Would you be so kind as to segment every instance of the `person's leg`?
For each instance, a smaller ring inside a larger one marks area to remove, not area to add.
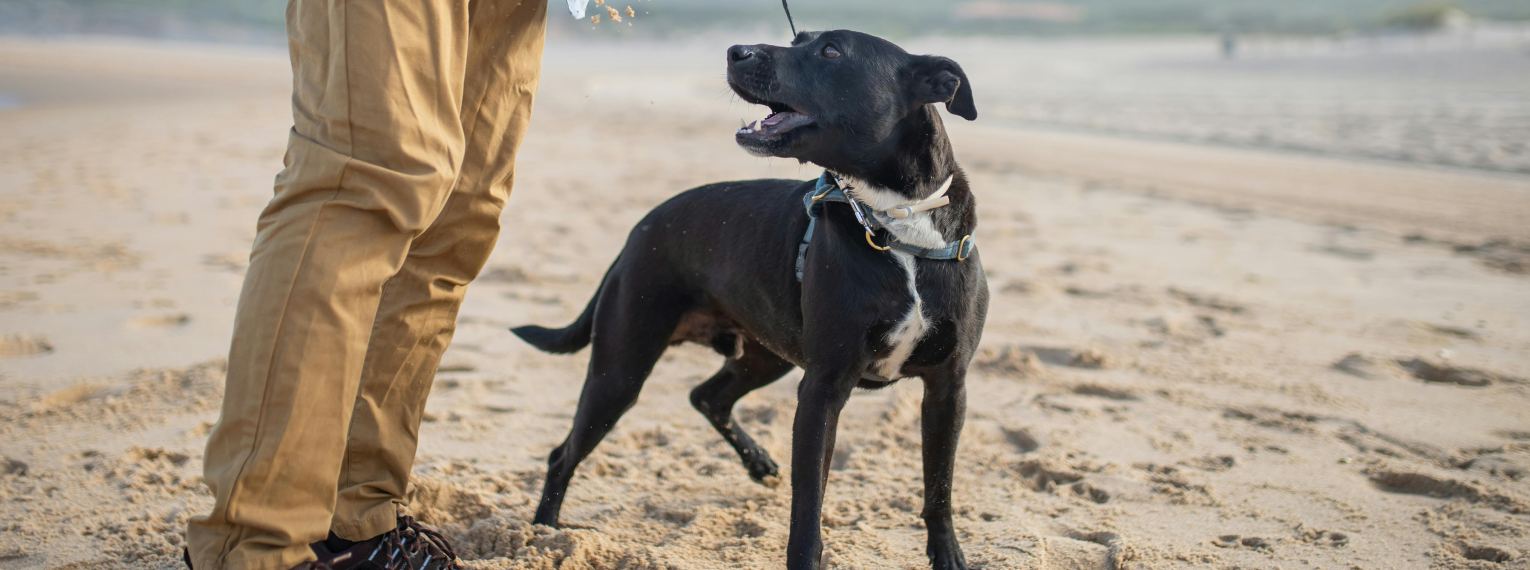
[[[277,177],[274,197],[259,218],[257,234],[236,315],[222,415],[210,435],[204,462],[204,478],[216,500],[212,512],[191,520],[187,534],[189,554],[196,570],[249,569],[285,570],[313,558],[307,544],[325,538],[332,518],[349,417],[355,402],[367,344],[385,281],[402,267],[412,239],[426,229],[447,200],[463,155],[464,137],[460,120],[467,41],[467,2],[463,0],[378,0],[367,2],[295,0],[287,7],[291,56],[294,69],[294,124],[282,173]]]
[[[467,144],[456,187],[433,225],[414,241],[401,271],[386,283],[373,329],[351,424],[332,531],[341,538],[360,542],[394,528],[397,506],[402,503],[417,445],[418,430],[437,365],[452,337],[458,310],[468,285],[483,268],[498,238],[500,214],[510,193],[516,151],[527,128],[540,72],[547,2],[480,0],[473,2],[469,17],[471,29],[462,114]]]

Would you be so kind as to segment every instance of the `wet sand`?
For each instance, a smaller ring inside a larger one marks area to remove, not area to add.
[[[998,110],[973,124],[947,121],[980,203],[979,239],[994,298],[971,393],[956,485],[957,523],[969,561],[977,568],[1530,568],[1530,283],[1525,220],[1530,219],[1530,179],[1516,174],[1250,148],[1222,148],[1006,123]],[[264,49],[80,39],[46,42],[0,39],[0,92],[21,102],[0,112],[0,545],[0,568],[175,568],[184,520],[209,504],[199,478],[203,438],[216,415],[232,313],[255,224],[279,165],[289,124],[285,53]],[[721,49],[738,38],[714,37],[679,44],[554,42],[501,240],[486,273],[473,285],[428,407],[411,510],[445,528],[479,568],[757,568],[782,566],[790,490],[756,485],[684,396],[722,362],[700,346],[676,347],[660,362],[638,404],[582,469],[571,490],[561,531],[526,526],[541,483],[542,461],[567,431],[587,357],[538,354],[504,329],[523,323],[562,325],[582,308],[633,222],[683,188],[725,179],[817,176],[813,167],[749,157],[730,142],[737,120],[762,114],[730,97],[720,79]],[[831,568],[925,568],[919,498],[918,382],[854,396],[842,422],[824,520]],[[739,420],[786,467],[798,372],[740,402]],[[979,113],[1005,100],[980,90],[1035,43],[988,51],[968,42],[925,40],[908,47],[958,57],[979,89]],[[1058,61],[1091,61],[1154,49],[1082,43],[1042,46]]]

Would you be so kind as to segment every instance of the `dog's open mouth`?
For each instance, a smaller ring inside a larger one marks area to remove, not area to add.
[[[736,137],[741,142],[747,141],[760,142],[776,140],[790,132],[814,124],[815,120],[810,116],[802,113],[785,105],[777,103],[766,103],[773,113],[763,119],[741,127],[736,133]]]

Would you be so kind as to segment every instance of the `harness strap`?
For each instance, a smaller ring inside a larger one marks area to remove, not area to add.
[[[937,260],[965,260],[975,249],[975,242],[971,234],[939,248],[924,248],[898,241],[895,236],[889,236],[887,247],[879,247],[870,241],[871,235],[885,227],[874,216],[864,215],[858,202],[844,191],[832,175],[826,171],[820,178],[813,190],[804,195],[803,200],[809,220],[807,229],[800,243],[795,266],[796,279],[801,282],[805,266],[805,258],[824,202],[837,202],[850,204],[858,220],[867,231],[868,241],[873,248],[881,250],[893,249],[919,257]],[[888,211],[889,215],[901,219],[913,214],[946,205],[950,200],[945,194],[951,182],[949,178],[936,194],[920,202]]]

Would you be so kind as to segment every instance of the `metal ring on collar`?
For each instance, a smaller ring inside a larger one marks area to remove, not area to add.
[[[957,248],[956,252],[958,261],[964,261],[970,254],[970,250],[965,256],[963,253],[972,236],[970,235],[964,236]]]
[[[873,248],[880,251],[887,251],[892,249],[891,245],[883,247],[875,244],[873,240],[873,232],[868,229],[865,233],[866,240],[868,244]]]

